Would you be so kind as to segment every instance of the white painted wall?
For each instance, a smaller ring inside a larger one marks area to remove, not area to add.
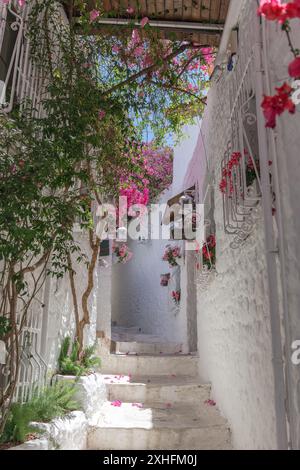
[[[175,195],[183,191],[182,187],[185,175],[199,136],[200,127],[201,121],[197,118],[194,125],[187,125],[183,127],[183,132],[185,137],[182,140],[174,149],[173,179],[172,186],[172,194]]]
[[[170,242],[166,240],[150,240],[143,244],[131,240],[128,244],[134,254],[133,259],[125,265],[114,265],[112,281],[112,320],[123,326],[140,326],[144,333],[156,334],[165,339],[183,342],[185,350],[187,347],[186,289],[182,289],[182,298],[180,311],[174,307],[171,297],[172,283],[168,288],[160,286],[160,274],[171,272],[168,263],[161,261],[166,245]],[[174,195],[182,191],[183,180],[199,136],[199,123],[192,126],[185,126],[184,131],[186,137],[174,150],[173,181],[172,188],[162,197],[161,202],[165,202]],[[182,268],[181,273],[181,281],[183,287],[186,283],[186,269]]]
[[[185,313],[181,310],[179,313],[174,307],[171,297],[172,284],[168,287],[160,287],[160,274],[172,272],[167,263],[161,260],[168,240],[150,240],[141,244],[135,241],[129,241],[128,246],[134,255],[131,261],[124,265],[120,264],[115,264],[112,269],[112,320],[117,322],[118,325],[130,327],[131,326],[137,326],[141,328],[143,333],[154,334],[171,341],[186,342]]]
[[[219,174],[217,172],[215,190],[215,211],[217,247],[217,269],[220,274],[210,285],[204,293],[198,290],[198,333],[199,369],[203,379],[211,382],[213,394],[217,404],[228,420],[233,434],[233,445],[239,449],[272,449],[276,447],[275,430],[273,378],[270,323],[263,226],[261,221],[243,247],[236,251],[229,248],[231,238],[225,234],[223,228],[221,195],[218,188]],[[300,162],[299,158],[300,138],[299,106],[296,115],[284,115],[279,118],[276,131],[280,187],[280,197],[283,205],[284,241],[286,260],[285,266],[290,320],[290,333],[294,341],[300,338],[300,292],[299,288],[300,256],[299,240],[300,226]],[[203,120],[202,129],[208,158],[211,164],[221,160],[225,145],[224,132],[229,110],[228,89],[230,73],[226,83],[222,82],[222,86],[214,85],[209,94],[208,103]],[[291,59],[285,36],[280,33],[280,27],[273,24],[268,24],[271,81],[273,93],[275,87],[288,78],[287,65]],[[300,448],[300,406],[299,393],[300,387],[299,366],[293,366],[292,371],[292,412],[299,441],[295,448]],[[240,6],[247,5],[241,17],[241,29],[247,24],[249,17],[247,11],[250,2],[242,1]],[[294,37],[295,45],[300,46],[300,32],[299,27]],[[286,345],[288,352],[291,345]]]
[[[46,306],[47,310],[48,323],[47,328],[47,342],[45,348],[45,360],[48,365],[49,369],[56,369],[57,365],[57,359],[63,338],[68,335],[73,337],[75,329],[75,325],[73,304],[70,287],[69,277],[67,273],[63,278],[50,280],[49,302]],[[89,299],[90,319],[90,324],[85,329],[85,335],[84,340],[86,345],[95,343],[96,336],[97,309],[101,300],[98,295],[99,279],[99,267],[97,267],[94,279],[94,289]],[[75,280],[77,291],[79,306],[81,305],[81,296],[87,285],[87,271],[86,267],[83,263],[79,265],[74,260]],[[80,233],[75,236],[85,253],[90,257],[90,250],[86,234]]]
[[[282,205],[283,227],[283,251],[285,259],[283,264],[284,270],[283,278],[287,295],[287,307],[284,312],[288,322],[288,335],[291,341],[286,346],[290,370],[291,408],[290,413],[293,430],[293,448],[300,449],[300,366],[292,363],[290,359],[292,354],[291,343],[300,339],[300,249],[299,241],[300,227],[300,130],[300,105],[297,105],[295,116],[286,113],[279,118],[276,129],[276,148],[280,191],[277,196],[280,200]],[[277,86],[281,86],[288,78],[287,68],[293,57],[288,48],[286,36],[280,30],[280,26],[272,22],[267,22],[267,35],[269,58],[269,67],[271,86],[272,91]],[[300,20],[292,20],[292,41],[296,48],[300,48]]]

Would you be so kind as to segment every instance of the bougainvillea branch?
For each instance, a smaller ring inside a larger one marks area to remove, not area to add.
[[[289,65],[288,70],[290,77],[294,79],[300,78],[300,50],[293,45],[291,37],[291,26],[289,20],[300,19],[300,0],[295,0],[288,3],[282,3],[281,0],[261,0],[260,6],[257,13],[263,16],[268,20],[278,22],[281,26],[287,37],[288,44],[294,59]],[[292,94],[296,90],[286,82],[281,87],[276,87],[276,94],[272,96],[265,96],[261,105],[263,110],[266,121],[266,127],[272,128],[272,129],[276,127],[276,118],[287,111],[291,114],[295,114],[295,104],[292,99]]]

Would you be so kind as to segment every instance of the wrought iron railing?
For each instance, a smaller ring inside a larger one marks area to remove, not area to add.
[[[234,236],[234,240],[231,244],[231,248],[237,248],[246,240],[256,224],[259,212],[256,207],[261,199],[261,188],[257,122],[255,85],[256,81],[255,58],[255,28],[251,28],[252,23],[248,18],[247,23],[239,28],[239,43],[236,63],[233,71],[229,73],[227,84],[229,91],[229,98],[230,112],[227,144],[221,164],[219,186],[223,196],[223,211],[225,232]],[[256,14],[253,8],[249,8],[249,16]],[[253,18],[254,25],[258,18]]]
[[[11,112],[13,108],[17,105],[22,109],[25,102],[30,102],[33,114],[38,117],[42,115],[43,111],[41,104],[41,95],[43,91],[43,78],[32,58],[30,52],[30,40],[27,33],[27,26],[29,14],[34,2],[28,2],[23,7],[19,7],[19,2],[14,0],[6,4],[1,3],[0,10],[0,51],[1,65],[0,88],[0,112],[6,114]]]
[[[33,2],[28,2],[21,8],[17,0],[13,0],[6,3],[1,2],[0,7],[0,113],[9,114],[17,105],[21,111],[25,101],[30,102],[33,116],[42,116],[41,94],[43,90],[42,78],[30,54],[30,42],[26,31],[28,16]],[[19,344],[19,358],[20,362],[14,395],[14,400],[23,401],[32,395],[34,389],[39,389],[44,385],[46,378],[47,366],[41,355],[42,312],[40,308],[35,310],[30,308],[25,317],[18,316],[17,323],[20,329]],[[11,371],[9,360],[6,366],[2,366],[2,372],[6,379],[3,384],[8,383]]]

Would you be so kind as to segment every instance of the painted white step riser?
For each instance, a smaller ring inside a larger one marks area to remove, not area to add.
[[[101,374],[132,375],[144,375],[146,373],[150,375],[168,375],[172,374],[179,375],[184,375],[197,376],[198,372],[197,363],[197,358],[192,356],[164,356],[160,357],[150,356],[127,356],[110,355],[101,357]]]
[[[203,403],[210,398],[210,386],[186,385],[172,386],[148,386],[139,384],[135,385],[115,384],[107,384],[108,396],[110,401],[117,400],[124,402],[131,402],[144,403],[151,402],[174,403],[192,403],[194,402]]]
[[[133,429],[99,428],[91,428],[88,437],[88,449],[95,450],[169,450],[178,449],[193,450],[197,449],[202,450],[209,450],[230,449],[230,435],[228,429],[223,426],[215,426],[204,428],[190,428],[178,430],[166,429]]]
[[[115,348],[116,353],[122,353],[126,354],[127,352],[131,353],[148,354],[154,354],[159,355],[160,353],[167,354],[173,354],[182,352],[182,344],[170,343],[157,343],[135,342],[115,342]]]

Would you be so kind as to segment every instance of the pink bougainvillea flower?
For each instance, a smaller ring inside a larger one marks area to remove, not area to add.
[[[104,110],[100,109],[98,113],[98,117],[101,121],[106,115],[106,112]]]
[[[276,128],[276,118],[281,115],[284,111],[288,111],[289,113],[294,114],[296,109],[295,104],[290,97],[293,89],[289,84],[285,83],[279,88],[276,88],[277,94],[273,96],[265,96],[261,105],[263,109],[263,111],[266,121],[266,127],[272,128]]]
[[[144,48],[141,46],[137,47],[134,51],[134,55],[137,57],[141,57],[142,56],[144,52]]]
[[[289,75],[294,78],[300,78],[300,56],[298,57],[296,57],[289,65],[288,72],[289,70]]]
[[[18,0],[19,5],[22,7],[25,5],[26,1],[27,0]],[[7,3],[9,2],[4,2]]]
[[[133,29],[132,34],[131,40],[132,40],[133,45],[135,45],[139,44],[141,40],[140,41],[140,36],[138,31],[137,29]]]
[[[206,405],[212,406],[216,406],[216,402],[213,400],[209,399],[204,402]]]
[[[282,21],[284,13],[285,13],[285,5],[282,5],[281,0],[261,0],[260,5],[258,9],[258,14],[261,15],[265,16],[268,20],[275,21]]]
[[[129,14],[133,14],[135,11],[133,7],[129,6],[126,10],[127,13]]]
[[[141,28],[142,28],[146,27],[144,26],[149,23],[149,19],[148,17],[144,17],[144,19],[143,17],[141,21],[140,25],[141,23]]]
[[[119,53],[121,49],[120,48],[118,45],[114,45],[112,48],[112,52],[117,53]]]
[[[295,0],[292,2],[290,2],[284,5],[285,8],[282,17],[282,22],[283,22],[288,19],[299,18],[300,18],[300,0]]]
[[[122,406],[122,402],[120,400],[116,400],[112,402],[111,401],[111,405],[116,407],[120,407]]]
[[[98,10],[94,9],[92,11],[91,9],[90,16],[90,22],[94,22],[100,15],[100,12]]]

